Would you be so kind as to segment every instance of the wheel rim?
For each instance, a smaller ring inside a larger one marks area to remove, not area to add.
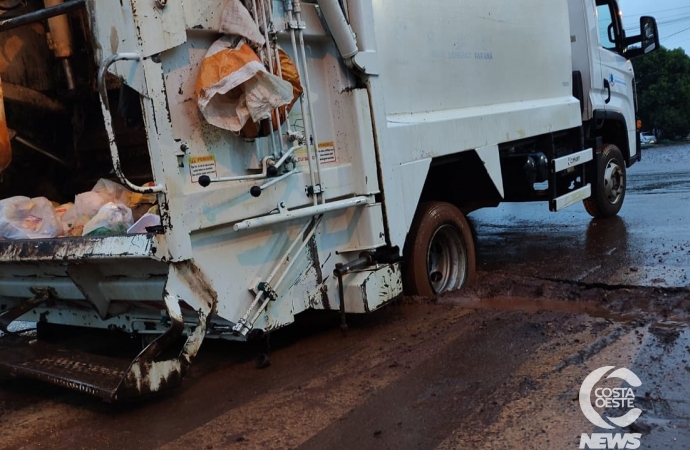
[[[614,160],[610,160],[607,164],[604,176],[604,187],[607,200],[612,204],[617,204],[621,199],[623,195],[625,187],[625,176],[622,167]]]
[[[465,281],[467,268],[467,256],[465,246],[462,238],[457,231],[452,225],[443,225],[437,229],[431,239],[427,254],[427,264],[429,280],[435,293],[439,293],[460,288]]]

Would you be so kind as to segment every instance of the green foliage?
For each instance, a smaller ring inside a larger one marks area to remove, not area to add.
[[[687,136],[690,131],[690,57],[681,48],[670,50],[662,47],[654,53],[636,58],[633,62],[636,76],[639,110],[638,114],[643,122],[643,129],[648,130],[653,128],[661,130],[665,137]]]

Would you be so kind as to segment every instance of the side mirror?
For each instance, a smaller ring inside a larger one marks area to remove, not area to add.
[[[650,53],[660,48],[660,44],[657,24],[655,19],[653,17],[643,16],[640,20],[641,27],[642,47],[644,54]]]
[[[660,48],[660,44],[657,23],[655,19],[649,16],[642,16],[640,19],[640,35],[626,39],[626,45],[641,44],[641,46],[630,49],[625,53],[628,58],[632,58],[650,53]]]

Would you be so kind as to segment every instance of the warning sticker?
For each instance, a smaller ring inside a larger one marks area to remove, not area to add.
[[[321,142],[318,146],[319,160],[320,164],[335,163],[337,160],[334,142]],[[308,155],[306,147],[303,146],[295,151],[293,154],[297,161],[297,165],[300,167],[306,167],[309,163]],[[312,154],[312,160],[315,160],[315,156]]]
[[[198,183],[199,176],[205,175],[217,177],[217,172],[215,156],[211,155],[201,156],[190,157],[189,160],[190,175],[192,183]]]
[[[318,144],[319,161],[321,164],[334,163],[336,162],[336,154],[334,142],[322,142]]]

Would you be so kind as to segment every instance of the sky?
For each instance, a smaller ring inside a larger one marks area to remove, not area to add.
[[[681,47],[685,50],[686,54],[690,55],[690,0],[619,0],[619,6],[623,12],[624,27],[628,36],[639,35],[639,19],[643,14],[655,17],[658,22],[661,45],[670,49]]]

